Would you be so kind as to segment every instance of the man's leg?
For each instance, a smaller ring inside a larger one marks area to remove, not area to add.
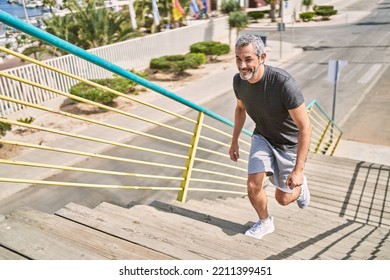
[[[280,205],[285,206],[297,200],[301,192],[301,187],[298,187],[294,188],[292,193],[288,193],[284,192],[277,188],[276,187],[275,194],[275,198]]]
[[[247,190],[249,199],[257,214],[260,220],[264,220],[269,217],[267,206],[267,201],[268,201],[266,193],[264,189],[264,185],[266,178],[266,173],[256,173],[254,174],[249,174],[247,182]]]
[[[256,212],[259,218],[259,220],[249,229],[244,234],[260,239],[265,235],[274,231],[273,217],[269,216],[267,205],[267,195],[264,188],[267,173],[273,173],[273,168],[272,164],[273,160],[273,155],[269,144],[264,137],[255,134],[252,138],[251,148],[249,157],[248,168],[247,190],[250,201]]]
[[[248,175],[247,189],[248,187],[248,195],[252,205],[256,211],[258,215],[259,219],[252,227],[245,232],[246,235],[251,236],[255,238],[261,239],[265,235],[274,231],[275,227],[274,228],[273,218],[268,214],[267,203],[267,197],[266,193],[264,189],[264,184],[266,177],[266,173],[256,173]]]
[[[307,185],[307,180],[305,176],[304,180],[304,184],[301,186],[294,188],[292,192],[290,193],[283,192],[282,190],[277,188],[275,192],[275,197],[279,204],[283,206],[285,206],[295,201],[297,202],[298,206],[302,209],[306,208],[309,204],[310,200],[310,192]]]
[[[298,206],[303,209],[307,207],[310,201],[310,193],[307,184],[307,179],[303,174],[303,184],[300,186],[294,187],[294,189],[290,189],[290,187],[286,186],[286,181],[290,174],[293,170],[295,166],[296,159],[296,155],[295,153],[273,148],[273,153],[275,160],[274,172],[270,178],[271,183],[275,185],[277,188],[275,191],[275,198],[279,204],[285,206],[295,201],[297,201]]]

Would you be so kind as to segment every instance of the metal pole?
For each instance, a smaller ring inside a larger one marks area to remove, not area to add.
[[[336,103],[337,87],[338,80],[339,64],[339,60],[337,60],[336,63],[335,73],[334,88],[333,103],[332,116],[332,120],[334,123],[335,119],[335,111]]]
[[[339,64],[339,60],[336,60],[335,72],[334,87],[333,101],[332,116],[331,131],[331,135],[330,137],[333,141],[333,128],[335,121],[335,110],[336,104],[337,88],[338,80]]]
[[[279,30],[280,34],[280,60],[282,57],[282,26],[280,26],[280,32]]]
[[[29,23],[29,19],[28,14],[26,8],[25,0],[22,0],[23,7],[25,16],[26,22]]]
[[[294,40],[295,42],[294,38],[295,40],[294,31],[295,16],[295,10],[294,13],[291,18],[292,20],[292,45],[294,45]]]
[[[281,16],[280,33],[280,60],[282,57],[282,34],[284,27],[284,22],[283,17],[284,15],[283,2],[284,1],[280,0],[279,4],[279,8],[281,12],[280,16]]]

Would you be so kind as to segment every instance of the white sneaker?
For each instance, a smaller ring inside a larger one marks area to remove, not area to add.
[[[309,204],[310,200],[310,193],[308,188],[307,181],[306,177],[304,175],[304,181],[301,187],[301,191],[300,195],[297,200],[297,202],[298,206],[302,209],[306,208]]]
[[[275,227],[274,228],[273,217],[271,216],[264,221],[263,221],[260,220],[256,223],[249,229],[245,232],[245,235],[250,236],[255,238],[260,239],[265,235],[274,231]]]

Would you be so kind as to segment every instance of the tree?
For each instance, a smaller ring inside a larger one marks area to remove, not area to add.
[[[231,46],[231,33],[232,29],[236,28],[236,36],[238,39],[239,33],[239,32],[249,26],[249,19],[246,13],[241,11],[233,11],[235,12],[230,12],[228,19],[229,29],[229,43]]]
[[[267,4],[269,4],[271,7],[270,14],[271,20],[272,22],[276,22],[276,5],[279,4],[277,3],[282,4],[282,0],[265,0]]]
[[[313,5],[313,0],[302,0],[302,5],[306,7],[306,11],[309,11],[311,6]]]
[[[130,19],[129,13],[125,10],[118,12],[100,6],[102,1],[91,1],[81,5],[74,1],[67,1],[66,6],[71,12],[63,16],[58,16],[54,15],[47,19],[42,19],[46,27],[46,31],[68,42],[84,49],[94,48],[122,41],[132,38],[141,36],[141,33],[131,28],[129,23]],[[42,41],[34,40],[31,45],[23,51],[23,54],[28,55],[34,54],[37,59],[41,59],[46,54],[52,56],[60,56],[64,52],[55,48]]]
[[[240,1],[238,0],[222,0],[220,9],[222,13],[226,14],[230,14],[232,12],[236,11],[240,11],[241,9],[240,5]]]
[[[53,7],[54,9],[57,5],[57,0],[43,0],[42,2],[44,6],[49,8],[49,10],[52,14],[53,11]]]

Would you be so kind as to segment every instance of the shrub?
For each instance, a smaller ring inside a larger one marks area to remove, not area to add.
[[[110,105],[114,102],[112,101],[118,96],[115,94],[107,91],[81,82],[71,87],[70,93],[76,96],[84,98],[88,100],[106,105]],[[90,80],[101,85],[109,88],[116,91],[126,94],[133,92],[135,87],[138,84],[129,79],[116,75],[112,78],[100,79]],[[143,76],[143,74],[137,73],[138,75]]]
[[[185,61],[187,61],[189,68],[190,68],[194,69],[199,67],[200,65],[205,63],[206,61],[206,57],[204,53],[190,53],[186,55],[186,57]]]
[[[0,120],[0,136],[5,136],[8,130],[9,132],[12,128],[11,124],[2,122]]]
[[[247,13],[247,14],[250,19],[255,21],[256,23],[259,19],[263,19],[265,17],[265,13],[262,11],[250,11],[248,12]]]
[[[84,83],[79,83],[75,85],[70,89],[70,93],[74,95],[88,100],[106,105],[111,105],[116,96],[115,94],[109,92],[89,85]],[[104,85],[105,83],[108,79],[103,79],[98,80],[91,80],[91,81]]]
[[[230,13],[228,19],[228,23],[230,28],[236,28],[238,31],[243,29],[247,27],[249,23],[249,20],[247,14],[243,12],[239,11],[235,11],[235,12]]]
[[[34,120],[35,122],[35,118],[31,117],[25,117],[27,118],[23,118],[16,120],[19,122],[20,122],[27,124],[31,124]]]
[[[230,48],[228,44],[224,44],[219,42],[211,41],[205,41],[203,42],[195,43],[190,46],[190,52],[193,53],[202,53],[206,55],[219,55],[226,54],[230,52]]]
[[[335,11],[333,6],[328,6],[322,5],[324,6],[314,6],[313,9],[315,13],[317,16],[321,16],[323,20],[327,20],[331,17],[330,16],[337,14],[337,10],[336,9]]]
[[[299,17],[305,22],[311,21],[314,16],[316,15],[315,12],[303,12],[299,14]]]
[[[328,5],[314,5],[313,8],[314,11],[323,10],[334,10],[334,6]]]
[[[206,55],[203,53],[190,53],[185,55],[170,55],[152,59],[150,63],[150,69],[159,70],[163,72],[172,73],[179,75],[183,74],[186,69],[194,69],[198,67],[202,64],[206,62]]]
[[[237,11],[241,10],[240,3],[240,1],[238,0],[222,0],[221,4],[220,11],[225,14],[229,14],[230,12]]]

